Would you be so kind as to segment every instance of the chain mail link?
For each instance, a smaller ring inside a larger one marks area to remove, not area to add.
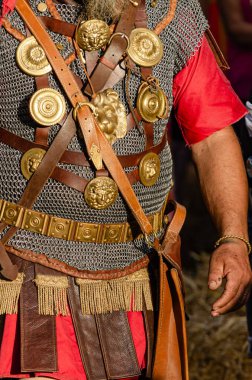
[[[20,230],[11,241],[14,246],[30,249],[36,252],[44,252],[49,256],[63,261],[78,268],[91,270],[121,268],[141,258],[147,250],[141,239],[131,243],[123,244],[112,244],[104,246],[98,244],[69,242],[58,239],[46,237]],[[173,76],[183,68],[189,58],[197,49],[201,42],[203,33],[207,26],[206,20],[202,14],[197,0],[179,0],[175,18],[169,26],[162,32],[160,36],[164,43],[164,56],[161,62],[153,69],[153,73],[159,81],[167,96],[171,108],[173,103],[172,92]],[[15,60],[15,52],[19,42],[0,28],[1,43],[0,58],[1,71],[0,88],[1,101],[0,106],[0,126],[29,140],[33,141],[35,124],[29,116],[28,107],[29,100],[35,89],[34,79],[23,73],[18,69]],[[83,194],[62,184],[50,179],[45,186],[34,207],[35,209],[51,214],[80,221],[88,221],[94,223],[120,223],[128,219],[129,211],[123,199],[119,196],[116,201],[109,209],[96,211],[89,208],[83,198]],[[172,162],[169,146],[166,146],[160,154],[162,172],[156,184],[148,188],[139,183],[134,184],[133,188],[145,212],[151,214],[159,211],[171,186],[172,170]],[[17,202],[20,198],[26,183],[20,172],[20,153],[3,144],[0,144],[0,166],[1,170],[0,197],[10,201]],[[135,128],[129,132],[125,138],[117,140],[113,147],[117,154],[124,155],[143,151],[145,147],[145,136]],[[151,30],[166,15],[169,4],[168,0],[159,0],[157,7],[153,10],[147,0],[148,26]],[[57,9],[65,21],[75,24],[81,12],[81,6],[57,4]],[[80,176],[89,179],[93,178],[94,174],[91,169],[73,165],[60,164],[59,166],[71,171]],[[138,75],[131,74],[129,90],[134,107],[136,103],[137,90],[140,84],[140,73],[137,68]],[[56,43],[60,43],[65,47],[61,54],[66,58],[73,50],[66,37],[49,32]],[[155,145],[159,142],[169,120],[160,120],[155,124],[154,133]],[[19,15],[14,11],[10,17],[11,24],[25,34],[25,29]],[[119,94],[121,100],[127,108],[125,90],[125,79],[122,79],[114,88]],[[83,140],[77,136],[69,144],[69,150],[83,151]],[[78,60],[71,64],[72,71],[85,81],[85,75]],[[49,78],[50,86],[58,90],[63,94],[61,87],[54,75],[50,73]],[[57,124],[51,128],[49,139],[50,144],[60,128]],[[32,0],[33,11],[38,14],[37,5],[41,0]],[[126,168],[129,172],[135,168]],[[70,106],[66,99],[68,110]]]

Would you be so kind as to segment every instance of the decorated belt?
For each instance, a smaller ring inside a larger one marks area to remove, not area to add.
[[[100,224],[74,221],[69,219],[58,217],[29,209],[28,209],[17,204],[0,199],[0,222],[26,230],[30,232],[37,233],[45,236],[72,241],[91,243],[125,243],[144,236],[134,221],[131,225],[127,222],[115,224]],[[153,227],[154,234],[160,232],[163,226],[163,223],[169,223],[164,216],[167,201],[164,203],[161,210],[157,213],[148,216],[148,218]]]

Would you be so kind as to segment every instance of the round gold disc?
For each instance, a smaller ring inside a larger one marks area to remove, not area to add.
[[[24,154],[21,159],[21,171],[24,177],[25,177],[28,181],[30,178],[34,173],[37,169],[41,162],[46,152],[44,149],[38,148],[33,148],[24,153]]]
[[[105,209],[111,206],[115,201],[118,195],[118,188],[115,182],[111,178],[107,177],[97,177],[89,182],[85,189],[84,196],[86,202],[91,208],[98,209]]]
[[[163,90],[159,87],[154,89],[145,82],[140,86],[137,99],[137,109],[143,120],[152,123],[156,121],[161,118],[165,118],[167,116],[169,108],[167,98]]]
[[[41,125],[45,126],[49,126],[54,125],[60,122],[64,116],[66,110],[66,106],[64,98],[59,92],[51,88],[45,88],[40,90],[36,91],[30,100],[29,107],[31,115],[35,121]]]
[[[159,177],[160,173],[160,160],[158,155],[154,153],[147,153],[142,159],[140,162],[139,169],[139,173],[140,179],[142,184],[147,187],[152,186],[156,183]]]
[[[42,13],[46,12],[48,8],[46,3],[42,2],[40,2],[37,6],[37,10]]]
[[[129,43],[128,54],[133,61],[137,64],[144,67],[150,67],[154,66],[160,62],[163,56],[163,46],[162,42],[158,36],[152,31],[145,28],[135,28],[131,33],[129,39]]]
[[[110,36],[110,29],[108,25],[103,21],[94,19],[95,20],[82,21],[79,25],[76,30],[75,38],[77,43],[81,49],[89,51],[93,51],[98,50],[107,44],[109,40]]]
[[[32,35],[21,42],[18,47],[16,53],[16,57],[17,63],[21,70],[27,74],[33,76],[41,76],[46,74],[50,72],[52,68],[48,61],[44,51],[42,47],[37,43],[36,39]]]

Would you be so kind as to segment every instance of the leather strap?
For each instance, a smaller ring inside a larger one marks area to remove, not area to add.
[[[115,379],[130,378],[141,374],[132,337],[126,312],[122,311],[117,311],[112,313],[100,314],[95,315],[98,331],[100,341],[104,358],[104,361],[108,379]]]
[[[74,326],[75,332],[77,339],[81,357],[84,368],[88,378],[88,380],[107,380],[106,372],[99,339],[95,318],[95,316],[91,315],[83,315],[81,311],[79,290],[79,286],[75,285],[75,280],[73,277],[69,277],[70,286],[68,289],[68,299]]]
[[[113,39],[110,44],[105,53],[96,67],[91,77],[92,85],[95,92],[101,91],[108,80],[111,74],[118,64],[123,55],[127,48],[127,42],[126,38],[122,37],[121,33],[127,36],[133,28],[138,7],[133,6],[130,2],[127,8],[123,13],[114,31]],[[84,93],[92,97],[92,91],[89,84],[85,88]]]
[[[29,181],[23,194],[19,202],[20,205],[27,208],[31,208],[35,202],[43,187],[48,179],[51,175],[53,171],[67,147],[72,138],[75,134],[76,128],[75,124],[72,118],[72,113],[70,113],[65,124],[61,128],[47,152],[38,168]],[[3,244],[6,244],[11,237],[15,234],[18,228],[12,226],[2,238],[1,240]],[[0,225],[0,232],[4,229],[6,225],[2,222]]]
[[[21,339],[21,372],[53,372],[57,371],[56,335],[55,330],[55,316],[45,316],[38,313],[37,289],[33,280],[35,275],[34,270],[34,263],[30,262],[26,262],[25,277],[20,296],[20,317]]]

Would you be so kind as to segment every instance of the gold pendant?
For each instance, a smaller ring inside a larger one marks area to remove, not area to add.
[[[49,126],[54,125],[60,122],[64,116],[66,111],[66,106],[64,98],[59,92],[51,88],[45,88],[35,92],[30,100],[29,107],[31,115],[34,120],[41,125],[45,126]]]
[[[38,148],[33,148],[25,152],[21,159],[21,171],[24,177],[28,180],[30,179],[30,178],[34,173],[37,169],[41,162],[46,152],[44,149]]]
[[[96,117],[100,128],[109,142],[112,144],[119,138],[123,138],[127,132],[127,118],[126,111],[124,106],[120,100],[118,94],[115,90],[109,88],[106,90],[97,94],[97,96],[93,99],[93,103],[95,107]]]
[[[105,209],[111,206],[115,201],[118,195],[118,188],[115,182],[111,178],[107,177],[97,177],[89,182],[85,189],[84,196],[86,203],[92,208],[99,210]]]
[[[42,47],[37,43],[36,39],[32,35],[21,42],[18,47],[16,53],[16,57],[17,63],[21,70],[27,74],[33,76],[41,76],[46,74],[50,72],[52,68],[48,61],[44,51]]]
[[[154,85],[144,82],[140,87],[138,92],[137,101],[137,109],[143,120],[152,123],[156,121],[161,118],[166,118],[168,114],[169,108],[168,101],[166,96],[164,92],[159,86],[158,81],[154,78]]]
[[[140,162],[139,169],[139,174],[141,183],[145,186],[150,187],[148,186],[153,186],[157,181],[159,177],[160,173],[160,160],[158,155],[154,153],[147,153],[142,159]]]
[[[98,50],[107,44],[109,40],[110,36],[110,29],[108,25],[103,21],[94,19],[95,20],[82,21],[79,25],[76,30],[75,37],[77,43],[81,49],[89,51],[93,51]]]
[[[128,54],[131,59],[137,64],[144,67],[150,67],[154,66],[160,62],[163,56],[163,46],[162,42],[158,36],[152,31],[145,28],[135,28],[131,33],[129,39],[129,43]]]

